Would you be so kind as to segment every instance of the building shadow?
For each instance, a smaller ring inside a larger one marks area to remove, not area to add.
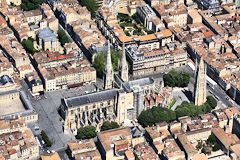
[[[191,103],[192,101],[193,103],[193,93],[190,91],[185,89],[183,90],[182,91]]]

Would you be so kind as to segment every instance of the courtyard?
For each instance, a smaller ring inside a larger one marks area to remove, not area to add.
[[[136,13],[131,16],[127,14],[119,13],[118,12],[117,18],[119,22],[120,27],[123,29],[126,36],[135,36],[133,35],[141,36],[154,33],[153,31],[147,29],[142,22],[139,15]]]

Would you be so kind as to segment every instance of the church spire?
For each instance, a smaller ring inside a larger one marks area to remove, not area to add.
[[[126,59],[125,47],[125,43],[123,43],[122,51],[122,55],[120,69],[120,75],[122,80],[126,82],[128,81],[128,65]]]
[[[197,72],[196,73],[195,86],[194,91],[195,105],[198,105],[199,106],[205,103],[206,101],[207,92],[206,81],[206,66],[204,61],[202,57],[200,57],[200,63],[198,64],[198,68],[196,68]],[[197,64],[197,59],[196,62]]]
[[[111,58],[110,43],[108,39],[108,48],[106,61],[105,70],[104,85],[104,89],[111,89],[113,86],[113,78],[114,80],[113,75],[112,63]]]

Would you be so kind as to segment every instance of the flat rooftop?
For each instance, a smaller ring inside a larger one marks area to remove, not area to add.
[[[0,116],[2,116],[15,113],[20,112],[26,111],[27,110],[24,106],[21,100],[20,101],[20,96],[19,99],[11,100],[4,102],[0,102]]]
[[[12,90],[11,90],[4,92],[0,92],[0,95],[9,94],[16,93],[14,92],[19,92],[19,97],[18,97],[14,99],[10,99],[5,101],[1,101],[0,104],[0,118],[11,118],[18,115],[19,116],[25,116],[33,113],[34,111],[31,103],[27,97],[26,93],[20,88]]]

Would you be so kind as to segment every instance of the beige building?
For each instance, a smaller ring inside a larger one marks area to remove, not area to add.
[[[0,75],[0,92],[5,92],[11,90],[13,90],[17,88],[17,85],[14,83],[13,78],[9,77],[11,76],[6,75],[2,75],[1,77]],[[14,95],[9,97],[14,99],[15,95],[14,97],[15,94],[12,94]],[[0,101],[5,99],[6,97],[3,96]]]
[[[70,88],[76,86],[80,86],[84,84],[85,83],[95,82],[96,80],[96,70],[92,67],[90,65],[88,61],[82,58],[82,53],[80,53],[78,48],[73,44],[71,43],[67,43],[69,44],[65,44],[65,54],[61,54],[58,52],[50,52],[48,51],[40,52],[34,55],[34,66],[37,71],[38,69],[40,73],[40,77],[43,83],[44,89],[47,91],[52,91],[61,89]]]
[[[169,14],[169,18],[172,19],[173,22],[178,25],[182,27],[186,27],[187,23],[188,13],[187,14],[187,9],[184,7],[180,8],[179,8],[175,11],[170,12]]]
[[[225,153],[229,153],[230,148],[234,148],[237,146],[234,147],[234,145],[239,144],[240,140],[239,139],[235,134],[227,133],[222,129],[218,127],[219,128],[213,128],[212,130],[212,134],[216,137],[217,141],[221,147],[221,148]]]
[[[24,11],[23,13],[26,18],[27,22],[31,24],[38,24],[43,18],[43,16],[40,10],[39,9],[35,9],[35,10],[28,11]]]
[[[46,28],[42,30],[37,34],[37,37],[38,49],[41,49],[45,51],[50,51],[63,53],[63,49],[59,41],[58,40],[56,33],[55,33],[51,30],[48,28]]]
[[[129,63],[130,63],[131,69],[133,76],[138,77],[138,76],[147,75],[154,73],[159,73],[168,71],[173,68],[179,67],[185,65],[187,61],[187,54],[186,50],[183,49],[179,47],[180,48],[169,48],[165,47],[161,49],[152,50],[147,48],[138,49],[133,47],[129,47],[126,51]]]
[[[124,153],[129,149],[130,149],[132,138],[132,136],[131,131],[129,127],[125,127],[127,128],[120,128],[106,131],[100,132],[98,134],[97,139],[98,137],[99,146],[99,150],[102,155],[104,160],[115,160],[124,159]]]
[[[14,72],[14,68],[11,63],[3,54],[2,50],[0,50],[0,61],[3,63],[0,63],[0,76],[7,75],[12,75]]]
[[[159,158],[157,154],[155,153],[153,149],[148,143],[144,142],[145,143],[141,143],[135,146],[134,147],[134,152],[139,159],[141,160],[145,160],[149,159],[154,160],[159,160]]]
[[[21,5],[22,1],[23,0],[6,0],[6,1],[8,5],[12,5],[12,4],[17,6]]]
[[[202,23],[202,17],[198,12],[196,9],[191,9],[193,10],[188,11],[188,23],[193,23],[191,24],[198,23]]]
[[[93,139],[85,139],[87,140],[75,141],[69,141],[68,143],[68,147],[71,153],[71,156],[77,160],[89,159],[94,160],[102,160],[101,156],[97,148]]]
[[[53,152],[51,153],[46,153],[42,155],[41,156],[41,160],[61,160],[61,159],[58,153],[57,152]]]
[[[146,128],[146,133],[147,135],[150,139],[150,141],[154,147],[158,154],[160,154],[166,158],[170,160],[174,160],[183,159],[185,158],[185,155],[183,151],[182,152],[173,138],[170,138],[170,133],[168,130],[168,124],[165,122],[158,124],[155,126]]]
[[[37,96],[43,93],[44,91],[44,89],[43,84],[41,80],[35,71],[34,73],[26,75],[26,80],[31,91],[31,93],[33,96]]]
[[[3,145],[1,145],[1,150],[0,157],[3,157],[3,159],[8,160],[16,159],[21,160],[29,160],[38,159],[39,157],[39,147],[34,136],[32,132],[29,128],[26,127],[24,120],[20,119],[15,119],[11,120],[0,120],[0,131],[1,133],[0,138]]]
[[[14,83],[13,79],[6,75],[4,75],[0,77],[0,118],[13,118],[21,116],[24,119],[26,123],[32,122],[36,122],[38,119],[38,115],[33,109],[24,91],[23,92],[16,83]]]
[[[70,88],[76,86],[80,86],[85,83],[96,82],[96,70],[93,68],[89,66],[73,66],[77,64],[68,63],[61,66],[48,68],[43,67],[39,67],[40,69],[45,90],[48,91],[52,91],[62,89]]]

